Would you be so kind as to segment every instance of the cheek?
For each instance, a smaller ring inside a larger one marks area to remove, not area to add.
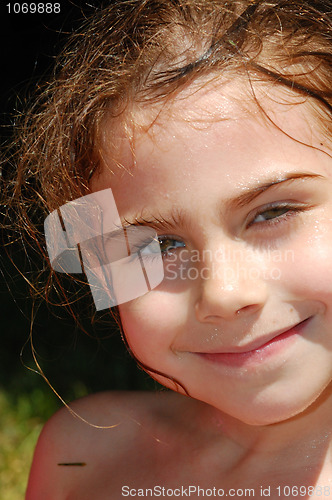
[[[152,291],[137,299],[119,306],[119,310],[125,336],[130,347],[137,358],[147,365],[155,367],[157,363],[163,363],[166,357],[172,356],[172,349],[173,340],[180,328],[185,316],[184,311],[186,310],[185,306],[180,298],[173,294],[167,294],[154,291]]]
[[[331,302],[332,298],[332,229],[330,224],[318,228],[315,236],[311,235],[298,241],[289,254],[289,258],[281,266],[283,279],[288,284],[288,288],[293,290],[307,298],[314,300]]]

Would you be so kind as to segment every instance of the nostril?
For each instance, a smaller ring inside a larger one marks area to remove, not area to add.
[[[238,315],[247,312],[252,312],[256,309],[260,307],[259,306],[258,304],[251,304],[246,306],[245,306],[237,310],[236,313]]]

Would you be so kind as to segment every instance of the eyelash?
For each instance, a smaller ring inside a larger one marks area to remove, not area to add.
[[[168,240],[172,242],[180,243],[181,246],[177,247],[174,248],[173,245],[168,245],[172,248],[169,250],[163,251],[161,250],[162,257],[165,258],[171,253],[178,248],[185,248],[185,244],[180,240],[178,238],[171,235],[163,235],[157,237],[159,241],[160,247],[161,247],[163,241]]]
[[[258,230],[264,230],[265,227],[272,228],[275,226],[285,222],[299,213],[303,212],[309,208],[303,205],[299,205],[287,203],[280,203],[278,204],[272,204],[268,206],[264,207],[264,209],[260,209],[254,214],[246,225],[247,230],[248,229],[256,225]],[[282,214],[263,221],[259,221],[255,223],[256,218],[265,214],[268,212],[274,210],[276,212],[284,210]]]
[[[165,258],[170,254],[172,254],[172,250],[176,250],[178,248],[185,248],[185,244],[180,240],[176,237],[171,235],[163,235],[155,237],[159,243],[162,257]],[[162,242],[166,240],[170,240],[168,241],[173,242],[180,243],[181,246],[173,248],[175,246],[173,245],[169,245],[170,249],[162,251],[161,248]],[[132,254],[135,254],[135,260],[136,258],[136,252],[143,249],[145,247],[152,242],[149,240],[134,248],[132,250]],[[142,258],[147,258],[151,260],[151,259],[158,258],[158,253],[156,252],[155,254],[151,253],[152,254],[141,254]]]

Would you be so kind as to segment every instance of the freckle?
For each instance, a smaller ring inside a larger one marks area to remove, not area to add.
[[[294,310],[295,309],[291,307],[289,312],[293,312]]]

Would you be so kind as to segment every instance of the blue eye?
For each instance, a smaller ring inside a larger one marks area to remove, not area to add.
[[[247,227],[253,226],[257,225],[259,227],[260,225],[264,226],[272,226],[287,220],[288,218],[292,217],[301,212],[305,212],[304,211],[309,208],[302,205],[281,204],[273,206],[267,207],[265,210],[261,210],[255,214],[248,224]]]
[[[170,255],[174,255],[172,251],[181,248],[185,248],[185,243],[174,238],[170,236],[157,236],[153,239],[155,243],[150,240],[141,242],[136,244],[134,248],[132,248],[133,253],[138,251],[142,251],[142,257],[147,258],[151,258],[158,255],[160,250],[163,259]]]
[[[273,219],[278,218],[284,215],[291,210],[292,210],[292,207],[288,206],[277,206],[268,209],[256,215],[252,223],[263,222]]]
[[[163,256],[167,256],[167,254],[172,253],[172,250],[176,250],[178,248],[183,248],[185,247],[185,243],[174,238],[170,236],[160,236],[158,238],[161,252]]]

